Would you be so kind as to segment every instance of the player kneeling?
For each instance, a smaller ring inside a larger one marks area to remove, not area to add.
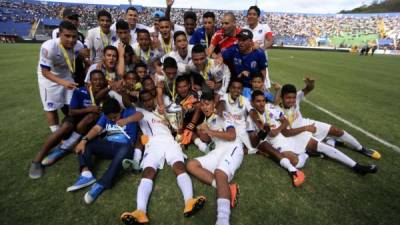
[[[139,123],[142,131],[146,138],[142,138],[143,140],[147,139],[147,143],[145,143],[145,150],[141,165],[143,169],[142,178],[139,185],[137,193],[137,209],[132,212],[126,212],[121,215],[121,220],[126,224],[147,224],[149,220],[146,214],[148,201],[153,188],[153,183],[158,169],[162,169],[165,161],[171,166],[177,178],[177,183],[183,194],[185,205],[184,212],[184,216],[188,217],[192,215],[202,208],[206,200],[203,196],[193,198],[193,190],[191,180],[185,169],[184,160],[184,155],[180,146],[174,139],[168,126],[168,122],[162,117],[158,113],[154,113],[155,107],[155,103],[153,95],[147,91],[140,92],[140,99],[143,105],[144,109],[137,109],[143,114],[143,118]]]
[[[232,179],[236,170],[240,167],[244,155],[241,142],[237,138],[233,122],[217,115],[214,113],[216,104],[215,104],[213,95],[210,93],[204,93],[201,98],[201,109],[206,117],[205,121],[200,127],[198,131],[201,138],[206,142],[211,140],[215,142],[215,149],[207,154],[207,155],[190,160],[187,165],[187,170],[194,176],[204,183],[211,185],[215,188],[217,188],[217,205],[218,207],[217,224],[222,225],[229,224],[230,208],[234,206],[236,201],[237,185],[233,184],[229,185],[229,183]]]

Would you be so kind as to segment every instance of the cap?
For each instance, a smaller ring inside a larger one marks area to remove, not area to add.
[[[73,19],[77,19],[81,16],[79,14],[75,12],[70,8],[65,8],[63,11],[63,17],[66,18],[64,17],[68,18]]]
[[[164,12],[160,11],[157,11],[153,13],[153,17],[164,17],[165,13],[164,15]]]
[[[253,39],[253,35],[251,31],[247,29],[242,29],[238,35],[237,36],[238,39]]]

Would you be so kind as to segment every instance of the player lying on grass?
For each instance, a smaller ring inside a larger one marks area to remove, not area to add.
[[[140,99],[143,105],[143,109],[137,109],[143,118],[140,122],[140,127],[144,135],[141,139],[143,144],[145,144],[145,150],[141,164],[143,169],[142,176],[137,192],[137,209],[132,212],[126,212],[121,215],[121,219],[124,223],[129,225],[134,224],[146,224],[150,221],[147,216],[147,207],[150,196],[153,189],[153,180],[156,178],[157,170],[163,168],[165,161],[171,166],[176,176],[178,185],[183,194],[185,207],[183,213],[186,217],[191,216],[203,207],[206,199],[202,196],[193,199],[193,189],[190,177],[186,172],[184,161],[184,155],[180,146],[175,140],[168,126],[168,122],[154,110],[156,109],[154,96],[149,91],[142,91],[140,94]]]
[[[89,192],[84,195],[84,203],[89,204],[96,200],[105,189],[110,189],[115,179],[122,167],[121,163],[123,159],[132,154],[133,146],[137,136],[137,122],[144,116],[133,108],[128,107],[122,110],[119,103],[116,99],[107,99],[103,105],[103,113],[97,123],[82,139],[75,149],[76,154],[78,154],[80,169],[80,175],[76,183],[67,189],[68,192],[75,191],[88,186],[94,183]],[[98,181],[91,171],[95,168],[91,156],[96,156],[102,158],[112,160],[108,168]],[[106,133],[104,138],[98,137],[102,132]]]
[[[187,170],[191,174],[204,183],[212,186],[217,189],[217,220],[216,224],[221,225],[225,225],[229,224],[230,208],[235,206],[237,200],[238,184],[229,184],[233,178],[235,172],[240,166],[244,155],[241,142],[237,137],[235,129],[234,122],[227,117],[215,114],[215,105],[213,93],[204,93],[201,98],[201,108],[206,117],[204,123],[199,126],[198,132],[201,139],[205,142],[213,141],[215,144],[215,149],[206,155],[190,160],[187,164]]]
[[[253,94],[253,106],[258,116],[251,115],[253,125],[256,129],[261,130],[265,128],[263,127],[267,124],[270,130],[265,139],[275,148],[283,152],[286,151],[293,152],[295,157],[289,157],[293,159],[291,163],[296,165],[297,168],[302,168],[305,164],[308,157],[307,153],[318,154],[322,154],[334,159],[351,168],[357,173],[363,175],[367,173],[373,173],[377,172],[377,167],[374,165],[369,165],[367,166],[361,165],[340,151],[328,145],[313,138],[310,132],[303,132],[294,136],[290,128],[288,128],[289,122],[281,110],[279,106],[275,106],[271,104],[265,104],[265,99],[263,93],[259,91],[255,91]]]
[[[49,136],[42,147],[33,160],[29,171],[29,175],[33,180],[41,177],[43,173],[43,166],[48,166],[52,164],[60,158],[69,153],[82,136],[92,127],[99,117],[100,109],[99,103],[107,97],[108,89],[103,71],[95,70],[91,72],[90,77],[91,84],[88,88],[84,87],[74,90],[69,109],[69,115],[64,120],[60,128]],[[65,140],[45,158],[52,148],[59,144],[63,138],[68,137],[69,134],[69,138]]]
[[[300,110],[300,104],[306,95],[314,89],[314,80],[307,78],[304,79],[306,85],[303,89],[297,92],[295,85],[288,84],[284,85],[281,90],[282,107],[283,111],[288,119],[291,130],[292,135],[298,134],[305,131],[311,132],[313,137],[318,140],[321,141],[325,140],[329,137],[333,137],[339,143],[345,143],[358,152],[374,159],[380,159],[381,156],[379,152],[375,150],[366,148],[361,145],[355,137],[343,130],[333,125],[303,117]]]

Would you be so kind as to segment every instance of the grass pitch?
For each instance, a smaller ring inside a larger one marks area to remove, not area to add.
[[[74,182],[78,175],[78,165],[76,157],[71,155],[46,170],[45,175],[40,180],[31,180],[28,176],[28,169],[31,160],[49,133],[40,101],[36,73],[39,45],[18,44],[18,45],[0,45],[0,67],[1,73],[0,94],[1,98],[0,107],[0,169],[3,173],[0,188],[0,224],[30,224],[34,225],[51,224],[120,224],[119,217],[122,212],[135,209],[136,192],[140,177],[129,173],[123,173],[113,189],[105,191],[93,205],[88,206],[83,203],[83,196],[87,189],[72,193],[66,193],[65,189]],[[231,224],[236,225],[265,224],[344,224],[397,224],[400,219],[400,194],[399,190],[400,158],[399,154],[306,104],[302,104],[304,116],[338,125],[354,135],[363,145],[380,149],[382,156],[381,161],[375,161],[350,150],[342,150],[356,160],[365,163],[376,163],[379,167],[379,171],[376,175],[359,176],[341,164],[327,159],[311,158],[305,167],[306,181],[301,188],[292,188],[288,174],[270,159],[257,155],[246,156],[234,179],[241,187],[240,207],[232,210]],[[400,130],[398,125],[400,108],[399,76],[400,72],[399,58],[386,56],[362,57],[345,53],[281,50],[270,50],[270,71],[272,79],[281,83],[291,82],[302,88],[302,78],[307,74],[316,79],[316,89],[309,95],[308,99],[399,147]],[[215,190],[193,179],[195,195],[205,195],[208,199],[205,208],[193,217],[188,219],[183,217],[183,200],[171,169],[168,167],[159,172],[149,206],[149,215],[151,224],[214,224],[216,217]],[[99,161],[99,165],[95,172],[100,176],[110,162]],[[201,154],[192,148],[187,152],[190,158]]]

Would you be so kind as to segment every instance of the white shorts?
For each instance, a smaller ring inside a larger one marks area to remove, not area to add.
[[[176,141],[171,138],[165,137],[156,137],[154,138],[150,138],[149,142],[145,145],[145,149],[142,162],[141,163],[141,168],[151,167],[156,170],[159,169],[163,169],[165,160],[167,164],[171,166],[178,161],[183,162],[186,157],[182,150],[180,146]]]
[[[45,111],[54,111],[60,109],[65,105],[69,105],[73,94],[73,90],[70,90],[59,84],[51,81],[45,78],[40,78],[38,79],[40,95],[44,110]],[[74,82],[74,80],[70,77],[65,77],[67,78],[62,78],[62,79]]]
[[[303,119],[303,126],[310,125],[314,123],[316,128],[316,132],[312,134],[313,137],[319,141],[323,141],[328,135],[331,125],[326,123],[310,119]]]
[[[253,154],[257,153],[258,149],[254,148],[251,144],[248,132],[246,131],[244,132],[242,132],[238,134],[239,141],[240,140],[243,144],[244,145],[245,145],[248,151],[248,154]]]
[[[207,155],[195,158],[196,160],[200,162],[201,166],[212,173],[214,173],[216,169],[222,170],[228,177],[228,183],[232,180],[236,170],[239,168],[243,159],[243,150],[240,144],[233,144],[231,145],[219,146],[215,149],[207,154]]]
[[[300,135],[296,138],[297,135],[293,137],[284,137],[281,133],[277,135],[277,136],[273,138],[267,137],[266,141],[267,141],[276,149],[280,152],[290,151],[296,154],[301,154],[306,152],[305,148],[308,143],[309,139],[312,137],[310,133],[308,135],[304,132],[303,131],[304,135]]]

